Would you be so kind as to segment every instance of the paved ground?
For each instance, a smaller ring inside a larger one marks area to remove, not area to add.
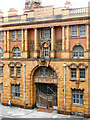
[[[80,120],[84,119],[82,117],[74,116],[69,115],[57,114],[57,111],[55,110],[50,110],[49,112],[46,110],[38,108],[37,110],[37,108],[30,110],[32,109],[26,109],[15,107],[11,107],[11,108],[8,106],[4,106],[0,104],[0,119],[6,117],[4,118],[9,118],[9,119],[7,120],[11,120],[10,119],[11,118],[14,118],[14,119],[15,120],[15,118],[38,118],[42,118],[42,119],[43,120],[43,118],[51,118],[54,119],[52,118],[56,119],[57,118],[58,119],[63,118],[63,120],[67,118],[70,120],[78,120],[82,119]]]

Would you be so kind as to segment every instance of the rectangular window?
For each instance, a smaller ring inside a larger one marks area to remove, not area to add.
[[[3,89],[3,85],[4,84],[0,83],[0,93],[2,93]]]
[[[20,30],[18,30],[18,40],[20,41],[22,38],[22,31]]]
[[[3,76],[3,66],[0,66],[0,76]]]
[[[82,37],[86,37],[86,25],[83,25],[79,26],[79,36]]]
[[[85,69],[79,69],[80,79],[81,80],[85,80]]]
[[[71,68],[71,80],[76,80],[76,68]]]
[[[10,68],[10,76],[13,77],[14,77],[14,67],[12,65]]]
[[[44,39],[49,39],[50,37],[50,29],[44,29]]]
[[[71,37],[77,37],[77,26],[71,26]]]
[[[12,31],[11,33],[11,37],[12,41],[16,40],[16,31]]]
[[[46,47],[44,49],[44,58],[48,58],[49,56],[49,49],[50,48]]]
[[[43,39],[43,30],[41,28],[40,33],[40,39]]]
[[[73,89],[72,92],[72,104],[78,104],[83,105],[84,103],[84,90]]]
[[[21,67],[17,67],[17,77],[21,77]]]
[[[20,85],[12,85],[12,97],[20,97]]]
[[[4,32],[1,32],[1,41],[4,41]]]

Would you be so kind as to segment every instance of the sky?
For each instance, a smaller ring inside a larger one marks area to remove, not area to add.
[[[21,15],[19,14],[23,14],[23,9],[25,6],[25,0],[0,0],[0,9],[3,13],[4,11],[4,16],[7,16],[7,11],[11,8],[16,8],[14,9],[18,10],[18,14]],[[67,1],[65,0],[42,0],[42,4],[43,6],[54,5],[54,7],[63,7],[65,2]],[[88,3],[90,0],[70,0],[72,6],[70,7],[74,8],[87,7],[88,7]]]

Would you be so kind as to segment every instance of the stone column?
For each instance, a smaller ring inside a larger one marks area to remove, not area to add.
[[[65,51],[65,27],[62,27],[62,50]]]
[[[70,37],[69,32],[70,32],[69,30],[69,26],[67,26],[66,37],[66,51],[69,51],[69,45],[70,39],[69,41]]]
[[[7,49],[7,32],[5,30],[4,35],[4,50],[6,53]]]
[[[53,26],[51,29],[51,58],[55,58],[55,30]]]
[[[88,24],[87,27],[85,28],[87,28],[86,32],[87,40],[87,50],[89,50],[90,48],[90,26]]]
[[[77,26],[77,36],[79,39],[79,26]]]
[[[5,39],[4,46],[5,44],[4,48],[7,50],[4,54],[4,58],[9,58],[10,56],[10,31],[7,31],[7,33],[5,33]]]
[[[38,56],[38,32],[37,28],[35,28],[34,33],[34,58],[37,58]]]
[[[24,48],[24,30],[22,30],[22,51],[23,53],[25,49]]]

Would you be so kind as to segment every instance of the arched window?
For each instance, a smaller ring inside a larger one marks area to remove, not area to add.
[[[76,58],[84,58],[84,48],[80,45],[76,46],[73,48],[73,57]]]
[[[0,48],[0,58],[3,58],[3,50],[4,49]]]
[[[13,56],[14,58],[18,58],[22,56],[21,55],[20,48],[19,47],[15,47],[13,50]]]

